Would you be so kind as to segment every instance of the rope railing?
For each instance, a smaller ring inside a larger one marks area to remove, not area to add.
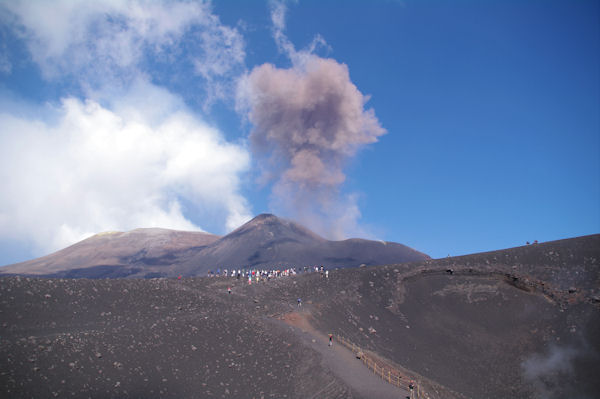
[[[356,345],[346,338],[340,335],[338,335],[336,339],[358,356],[358,357],[369,370],[373,371],[374,374],[378,376],[383,380],[402,389],[407,390],[410,394],[409,399],[430,399],[429,395],[423,391],[421,384],[402,374],[398,369],[379,363],[371,356],[364,353],[359,346]]]

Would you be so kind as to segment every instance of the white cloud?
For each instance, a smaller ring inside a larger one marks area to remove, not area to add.
[[[0,178],[3,183],[0,198],[0,237],[23,240],[34,244],[38,255],[58,249],[99,231],[120,230],[154,226],[188,230],[201,228],[182,210],[182,203],[195,204],[194,212],[202,214],[220,214],[228,229],[233,229],[251,217],[248,205],[240,192],[240,176],[249,168],[249,154],[243,146],[226,142],[219,131],[205,124],[192,115],[179,99],[163,89],[139,81],[132,90],[105,107],[91,100],[84,101],[74,98],[65,98],[56,108],[44,110],[45,119],[33,119],[21,113],[0,113]]]
[[[211,5],[206,1],[96,0],[58,0],[52,1],[34,0],[30,1],[13,1],[0,4],[0,15],[24,40],[33,59],[40,67],[46,79],[55,79],[70,76],[86,88],[96,89],[105,85],[123,85],[141,74],[154,75],[153,67],[161,63],[165,65],[184,65],[204,79],[206,101],[210,102],[227,96],[226,90],[232,90],[225,82],[243,69],[245,55],[243,38],[236,29],[222,25],[218,17],[212,14]]]
[[[271,1],[271,20],[273,25],[272,34],[279,51],[288,57],[296,67],[303,67],[313,55],[319,46],[329,50],[331,49],[325,40],[321,35],[316,34],[310,44],[305,48],[298,51],[294,45],[284,33],[286,26],[285,20],[287,11],[287,7],[284,1]]]
[[[237,30],[220,24],[215,17],[211,17],[215,20],[201,35],[200,45],[202,49],[203,57],[195,57],[193,61],[195,72],[204,78],[211,88],[207,99],[206,104],[210,105],[216,100],[227,98],[230,94],[235,92],[235,87],[232,79],[222,79],[232,74],[237,75],[242,74],[242,67],[244,63],[245,56],[244,43],[243,38]]]
[[[0,204],[0,240],[19,241],[35,248],[34,256],[58,249],[97,232],[155,226],[178,229],[199,229],[205,219],[233,230],[251,217],[249,206],[240,192],[241,178],[249,167],[249,154],[244,145],[228,143],[220,131],[205,124],[187,107],[184,100],[167,89],[147,82],[177,83],[202,103],[209,104],[230,95],[235,77],[243,72],[245,55],[243,36],[235,29],[222,24],[207,1],[165,0],[56,0],[0,1],[1,33],[9,36],[12,46],[22,46],[40,68],[43,78],[84,94],[79,98],[72,92],[64,92],[59,105],[35,106],[11,93],[0,91]],[[3,42],[0,46],[0,72],[8,74],[27,60],[11,59]]]
[[[5,74],[10,74],[12,70],[12,63],[8,55],[8,51],[6,43],[5,34],[1,29],[0,32],[0,73]]]

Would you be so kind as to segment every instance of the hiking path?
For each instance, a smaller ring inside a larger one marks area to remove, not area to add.
[[[369,370],[352,352],[334,339],[332,347],[328,345],[328,336],[314,329],[308,320],[310,312],[307,308],[300,311],[288,313],[282,316],[282,320],[286,323],[290,331],[299,336],[304,344],[321,354],[323,365],[331,371],[361,397],[367,399],[373,398],[384,399],[404,399],[410,396],[409,392],[384,381]]]

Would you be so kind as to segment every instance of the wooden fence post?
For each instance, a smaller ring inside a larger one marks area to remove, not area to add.
[[[375,375],[379,375],[384,380],[386,379],[385,374],[385,367],[381,366],[377,367],[377,363],[363,352],[360,347],[339,334],[338,340],[354,353],[361,353],[360,359],[367,368],[373,371]],[[405,389],[404,381],[400,381],[403,377],[399,370],[395,369],[393,382],[391,372],[392,368],[388,369],[387,382],[394,385],[399,388]],[[425,392],[421,393],[420,381],[414,382],[410,381],[413,385],[413,389],[410,389],[410,398],[413,399],[429,398]]]

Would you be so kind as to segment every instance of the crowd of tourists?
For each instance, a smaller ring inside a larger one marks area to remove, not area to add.
[[[215,271],[211,270],[207,273],[209,277],[225,277],[248,280],[248,283],[264,281],[269,281],[274,278],[290,276],[302,273],[320,272],[322,277],[329,277],[329,271],[325,270],[324,266],[304,266],[306,267],[270,268],[254,268],[232,269],[221,269],[219,268]]]

